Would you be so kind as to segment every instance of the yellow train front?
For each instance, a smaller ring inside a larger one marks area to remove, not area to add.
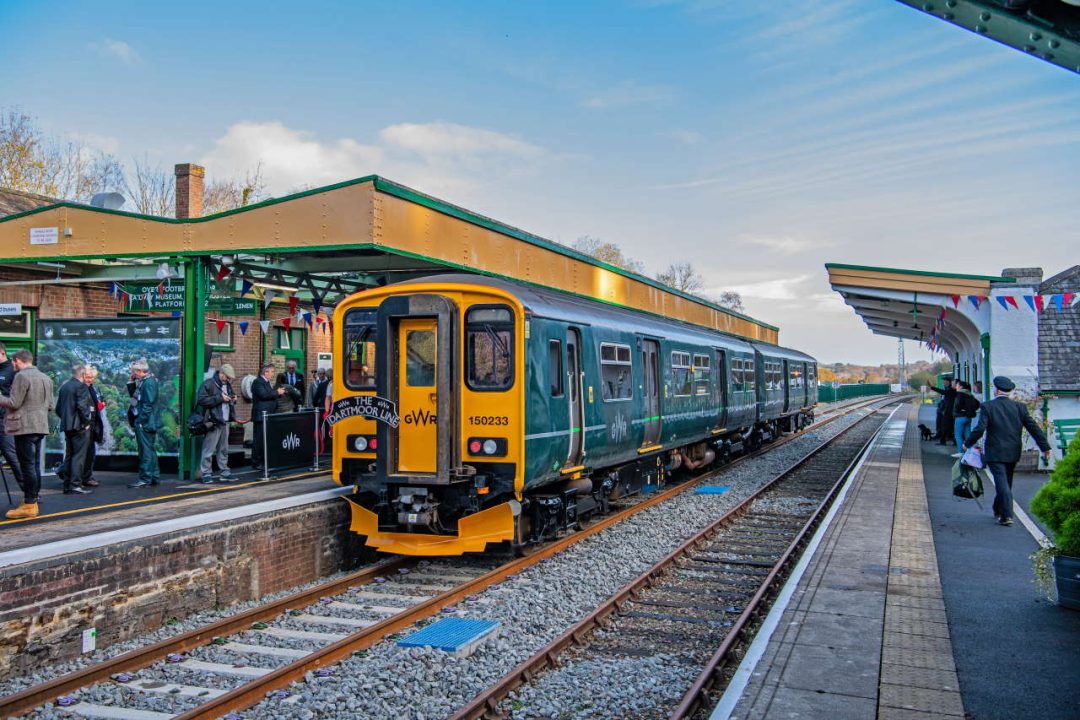
[[[484,550],[487,544],[514,540],[523,484],[523,420],[524,406],[522,354],[524,326],[522,305],[512,294],[490,285],[431,280],[372,289],[349,297],[335,309],[334,318],[338,345],[335,349],[333,432],[334,478],[339,484],[357,486],[351,498],[352,530],[367,537],[367,544],[382,551],[413,555],[451,555]]]

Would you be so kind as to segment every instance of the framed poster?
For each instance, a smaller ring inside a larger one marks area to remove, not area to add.
[[[74,364],[93,365],[99,373],[95,386],[105,403],[103,414],[105,428],[104,439],[97,449],[100,456],[137,455],[137,445],[134,432],[127,422],[127,410],[131,401],[125,386],[130,378],[130,363],[144,357],[159,383],[159,405],[162,423],[157,435],[158,455],[178,455],[180,440],[179,404],[180,400],[181,344],[180,320],[176,318],[111,318],[100,319],[39,320],[36,366],[53,380],[55,393],[71,376],[71,369]],[[59,421],[54,413],[50,413],[50,434],[46,441],[46,452],[63,452],[63,441],[58,430]]]

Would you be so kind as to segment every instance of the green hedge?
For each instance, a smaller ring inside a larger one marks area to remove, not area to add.
[[[1080,557],[1080,434],[1071,443],[1066,454],[1056,465],[1049,479],[1031,500],[1031,510],[1054,533],[1054,540],[1061,554],[1074,557]]]
[[[844,384],[834,389],[830,384],[820,383],[818,391],[818,401],[823,403],[840,401],[860,397],[889,394],[889,384]]]

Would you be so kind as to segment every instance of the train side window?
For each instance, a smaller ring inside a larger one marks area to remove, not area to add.
[[[789,363],[789,384],[792,389],[801,389],[803,385],[802,370],[801,371],[802,363]]]
[[[705,396],[709,394],[711,371],[711,365],[709,355],[703,355],[695,354],[693,360],[694,391],[694,395],[699,396]]]
[[[469,388],[478,391],[499,391],[509,389],[513,383],[514,323],[512,310],[504,306],[475,306],[466,313],[466,381]]]
[[[674,351],[671,354],[671,362],[673,385],[673,396],[691,396],[691,379],[692,375],[691,356],[689,353]]]
[[[549,343],[548,369],[550,374],[550,393],[552,397],[562,397],[564,394],[564,386],[565,374],[563,366],[563,358],[561,340],[551,340]]]
[[[354,309],[345,314],[343,341],[344,345],[343,380],[346,387],[355,390],[375,390],[376,349],[377,339],[376,311],[372,309]]]
[[[753,358],[744,359],[744,389],[753,392],[756,387],[755,362]]]
[[[631,348],[626,345],[606,343],[601,343],[600,348],[601,382],[602,397],[604,401],[630,400],[633,395],[633,385],[631,355]]]

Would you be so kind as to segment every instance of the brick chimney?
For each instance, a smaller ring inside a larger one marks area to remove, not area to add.
[[[175,165],[175,186],[176,218],[192,218],[201,217],[203,213],[204,181],[205,169],[201,166],[189,163]]]

